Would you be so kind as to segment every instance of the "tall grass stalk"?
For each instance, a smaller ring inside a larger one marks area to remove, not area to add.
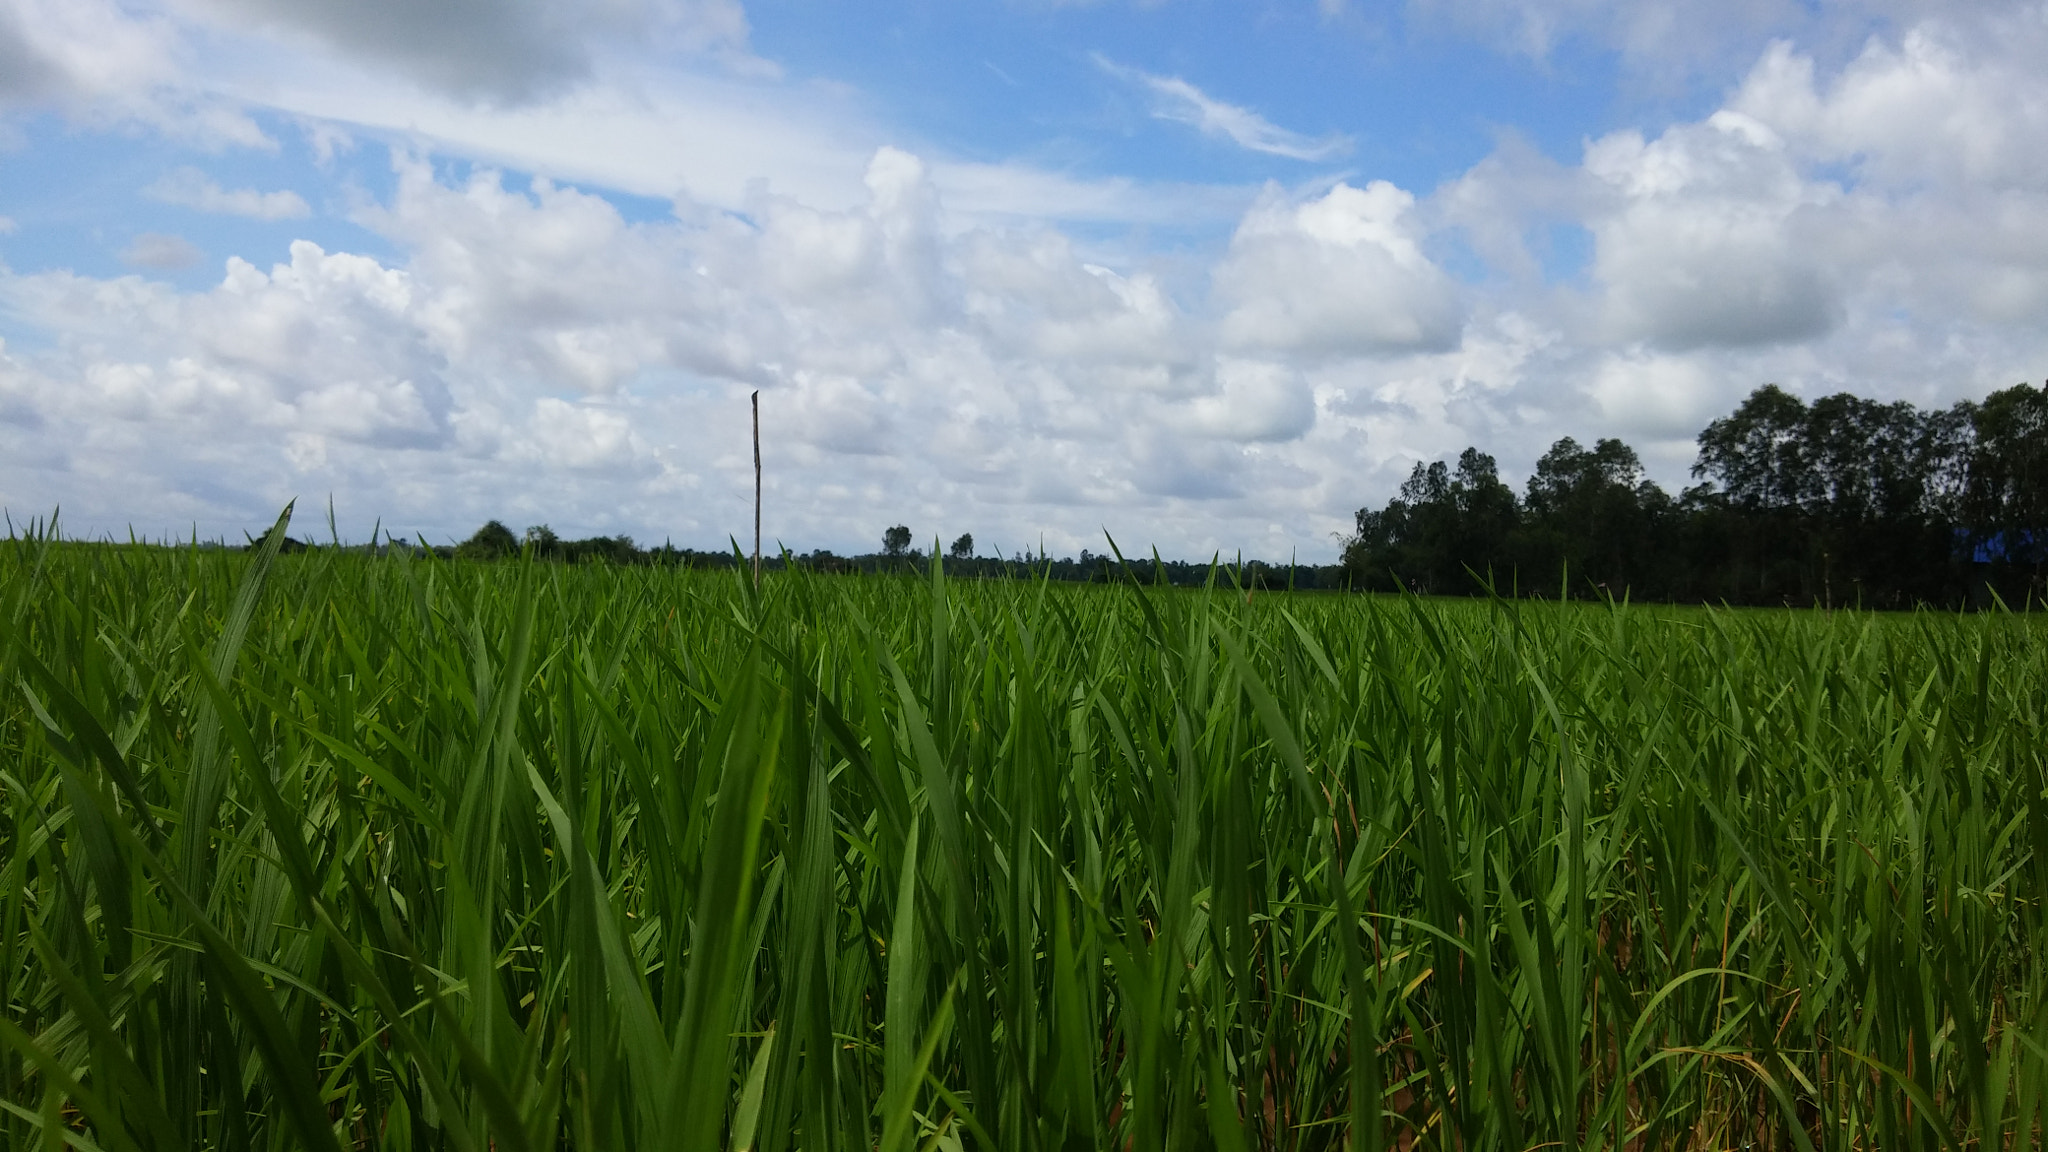
[[[21,1149],[1209,1149],[2031,1148],[2041,1133],[2048,1055],[2042,900],[2048,891],[2048,628],[2030,616],[1757,612],[1081,587],[919,578],[718,575],[317,551],[287,556],[66,543],[39,528],[0,545],[0,1144]]]

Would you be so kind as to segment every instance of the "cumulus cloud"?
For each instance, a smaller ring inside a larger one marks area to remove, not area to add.
[[[168,82],[176,76],[175,39],[161,22],[135,19],[110,0],[0,0],[0,103],[23,103],[53,99],[73,101],[105,91],[137,92]]]
[[[1047,228],[952,227],[928,171],[914,155],[883,149],[870,162],[866,202],[840,211],[765,196],[747,218],[689,213],[672,222],[629,223],[603,199],[540,179],[519,190],[491,171],[452,185],[403,154],[392,199],[358,218],[408,253],[401,265],[301,242],[268,270],[235,258],[219,284],[202,291],[65,274],[0,276],[0,303],[61,337],[9,397],[10,427],[54,426],[85,455],[66,464],[70,507],[90,507],[90,492],[128,513],[219,522],[311,485],[379,495],[388,520],[460,533],[471,520],[533,508],[534,519],[714,543],[746,508],[745,391],[762,387],[773,505],[794,542],[863,546],[851,529],[877,516],[1066,549],[1101,546],[1094,526],[1171,548],[1261,549],[1287,532],[1268,497],[1276,483],[1304,510],[1346,498],[1297,462],[1261,453],[1318,435],[1316,383],[1287,357],[1213,352],[1212,317],[1183,308],[1153,269],[1101,264],[1071,238]],[[0,496],[21,488],[25,454],[0,467]],[[120,479],[93,471],[117,457],[127,462]]]
[[[1830,270],[1837,263],[1827,237],[1834,225],[1828,212],[1841,197],[1837,187],[1803,178],[1776,132],[1742,113],[1721,110],[1702,124],[1674,128],[1652,143],[1629,131],[1603,138],[1588,148],[1584,167],[1616,197],[1616,207],[1592,226],[1597,245],[1593,273],[1606,289],[1607,322],[1619,338],[1678,348],[1779,342],[1821,336],[1839,319],[1840,303]]]
[[[1965,48],[1959,32],[1937,22],[1916,26],[1895,44],[1875,38],[1833,78],[1821,79],[1814,58],[1785,41],[1773,42],[1731,98],[1729,108],[1769,124],[1814,158],[1853,163],[1858,176],[1892,187],[2037,187],[2048,175],[2048,159],[2034,143],[2048,133],[2048,93],[2031,80],[2027,57],[2048,45],[2048,17],[1997,21],[2009,29],[2007,50],[1988,59]]]
[[[226,442],[261,430],[310,432],[383,447],[427,447],[445,442],[447,399],[438,370],[442,359],[418,330],[404,322],[417,300],[408,274],[360,256],[326,252],[308,241],[293,243],[290,261],[265,271],[232,257],[218,286],[193,294],[131,279],[104,281],[58,272],[13,277],[5,284],[7,305],[75,342],[60,365],[84,378],[87,388],[48,396],[50,415],[90,420],[99,412],[207,439]]]
[[[1220,324],[1220,340],[1231,348],[1279,350],[1312,355],[1370,355],[1446,348],[1457,341],[1460,323],[1458,299],[1450,278],[1425,255],[1413,195],[1381,180],[1361,189],[1341,183],[1319,198],[1296,203],[1274,187],[1245,215],[1215,276],[1216,291],[1229,307]]]
[[[1325,558],[1358,504],[1385,498],[1414,463],[1482,445],[1514,480],[1556,435],[1629,437],[1663,482],[1683,482],[1694,432],[1760,382],[1944,403],[2025,377],[2048,358],[2048,168],[2028,143],[2045,135],[2033,16],[1930,21],[1833,51],[1799,40],[1756,49],[1717,108],[1661,126],[1616,129],[1555,157],[1513,140],[1434,190],[1360,177],[1311,189],[1217,190],[1078,178],[885,146],[865,120],[795,115],[761,86],[578,88],[570,66],[545,99],[383,58],[374,44],[327,49],[444,88],[375,97],[342,83],[296,88],[292,111],[388,130],[420,126],[411,146],[558,174],[538,179],[398,152],[390,194],[353,212],[379,255],[299,242],[279,261],[229,260],[218,283],[190,291],[148,278],[0,271],[0,309],[34,337],[0,349],[0,506],[68,509],[220,530],[261,518],[290,494],[336,490],[390,522],[458,537],[488,516],[713,546],[752,514],[746,394],[762,390],[770,533],[800,547],[869,548],[882,525],[1075,552],[1106,526],[1126,545]],[[1216,134],[1312,153],[1306,140],[1147,85],[1144,91]],[[286,214],[278,193],[225,189],[196,171],[164,186],[181,202]],[[1214,240],[1159,242],[1072,222],[1185,223],[1215,224]],[[674,196],[671,219],[629,218],[592,186]],[[1546,243],[1583,241],[1584,266],[1558,272]],[[320,40],[309,7],[288,35]]]
[[[1093,58],[1104,71],[1144,89],[1154,100],[1156,117],[1189,125],[1211,137],[1228,140],[1247,150],[1304,161],[1324,161],[1349,151],[1352,142],[1340,133],[1317,139],[1279,127],[1251,109],[1218,100],[1182,78],[1156,75],[1116,63],[1098,54]]]
[[[1685,483],[1696,431],[1766,380],[1812,396],[1837,390],[1942,405],[2036,374],[2048,350],[2039,322],[2048,311],[2048,172],[2024,141],[2041,136],[2043,86],[2025,73],[2044,27],[2042,11],[2010,9],[1973,21],[1936,18],[1861,43],[1836,59],[1783,42],[1764,48],[1718,110],[1650,132],[1625,128],[1588,141],[1576,163],[1547,158],[1514,140],[1416,205],[1417,221],[1455,237],[1485,262],[1487,276],[1465,286],[1470,312],[1456,352],[1387,359],[1379,386],[1354,385],[1343,369],[1313,375],[1329,396],[1310,440],[1340,427],[1381,445],[1364,453],[1389,487],[1406,453],[1384,456],[1390,441],[1424,460],[1472,442],[1498,451],[1512,476],[1554,435],[1621,435],[1635,443],[1662,482]],[[1563,230],[1588,239],[1586,265],[1558,280],[1544,268],[1545,244]],[[1489,347],[1495,363],[1478,378],[1463,375]],[[1505,339],[1508,320],[1528,338]]]
[[[1602,356],[1593,367],[1588,390],[1599,417],[1614,429],[1661,438],[1688,438],[1732,405],[1730,382],[1711,357],[1635,350]]]
[[[9,354],[4,339],[0,339],[0,422],[33,431],[41,426],[41,416],[34,402],[29,371]]]
[[[184,33],[173,19],[158,12],[135,12],[115,0],[0,0],[0,112],[39,107],[57,107],[79,122],[94,124],[142,124],[178,139],[208,147],[234,146],[265,147],[271,142],[243,109],[197,88],[186,74],[188,52]]]
[[[388,495],[394,520],[431,516],[455,531],[468,518],[511,513],[496,500],[545,501],[538,485],[577,506],[537,513],[558,522],[650,526],[709,544],[745,502],[744,393],[762,387],[772,475],[794,503],[784,527],[797,539],[856,546],[841,534],[864,517],[1010,504],[1015,510],[965,528],[1015,535],[1045,506],[1098,506],[1112,520],[1120,508],[1242,498],[1235,444],[1285,442],[1314,423],[1309,385],[1284,365],[1212,359],[1155,272],[1094,262],[1072,239],[1044,228],[952,227],[929,170],[911,153],[881,148],[869,161],[861,204],[832,210],[762,193],[746,217],[685,211],[675,221],[628,222],[605,199],[539,178],[517,190],[495,171],[447,184],[422,160],[400,153],[392,198],[357,217],[408,254],[401,265],[301,242],[268,270],[234,258],[220,283],[204,291],[59,273],[0,276],[0,297],[13,312],[63,335],[18,406],[102,446],[148,429],[159,446],[133,455],[132,468],[156,471],[157,509],[221,508],[220,457],[231,458],[240,514],[262,493],[351,482]],[[1133,429],[1171,425],[1214,446],[1130,448]]]
[[[1017,235],[978,232],[965,240],[959,253],[965,283],[963,307],[1009,352],[1055,360],[1075,359],[1128,366],[1134,370],[1157,369],[1154,385],[1165,387],[1173,370],[1188,364],[1196,336],[1156,275],[1142,270],[1127,275],[1083,259],[1068,237],[1049,230]]]
[[[145,195],[155,200],[204,212],[234,215],[269,221],[302,218],[310,215],[310,207],[298,193],[288,190],[263,192],[252,189],[226,189],[197,169],[188,166],[176,169],[143,189]]]
[[[1310,430],[1317,412],[1311,390],[1299,370],[1283,363],[1223,358],[1216,364],[1216,394],[1196,398],[1189,407],[1189,427],[1203,435],[1242,442],[1294,440]]]
[[[1954,348],[1962,341],[2003,348],[2048,306],[2048,167],[2023,142],[2048,131],[2043,89],[2013,70],[2039,37],[2016,24],[2003,51],[1964,48],[1962,38],[1942,24],[1925,24],[1890,42],[1875,38],[1830,78],[1814,61],[1781,43],[1768,47],[1724,108],[1698,123],[1675,125],[1653,140],[1623,131],[1589,144],[1583,167],[1599,189],[1582,214],[1598,242],[1592,270],[1600,291],[1592,308],[1606,339],[1643,342],[1666,351],[1775,345],[1786,355],[1826,347],[1845,360],[1874,347]]]
[[[531,421],[530,444],[540,462],[585,472],[624,473],[643,471],[648,463],[646,446],[634,432],[628,415],[584,404],[574,404],[556,397],[542,397],[535,402]]]

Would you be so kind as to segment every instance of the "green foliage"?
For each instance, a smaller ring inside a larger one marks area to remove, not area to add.
[[[1920,410],[1905,402],[1883,404],[1841,392],[1809,403],[1767,384],[1700,433],[1693,475],[1706,481],[1675,500],[1643,477],[1640,461],[1627,444],[1604,438],[1589,450],[1562,438],[1541,458],[1520,502],[1494,477],[1492,458],[1467,448],[1454,473],[1445,463],[1420,464],[1385,509],[1360,509],[1343,559],[1356,587],[1473,594],[1514,589],[1550,596],[1587,594],[1696,602],[1899,606],[2024,603],[2048,597],[2048,390],[2021,385],[1943,410]]]
[[[1397,497],[1382,511],[1361,510],[1357,517],[1357,534],[1347,549],[1347,561],[1369,579],[1377,579],[1381,569],[1398,573],[1410,588],[1427,593],[1461,591],[1474,586],[1475,575],[1484,585],[1498,574],[1505,586],[1512,567],[1511,541],[1518,525],[1518,506],[1513,491],[1499,479],[1495,458],[1468,447],[1460,456],[1455,472],[1442,462],[1416,465]]]
[[[493,518],[456,549],[456,556],[465,559],[490,559],[501,558],[517,553],[520,549],[520,541],[507,526]]]
[[[1810,465],[1818,454],[1806,451],[1802,435],[1810,415],[1804,403],[1772,383],[1756,389],[1730,416],[1713,421],[1698,437],[1699,453],[1694,475],[1715,477],[1723,494],[1739,507],[1751,510],[1791,508],[1806,500],[1817,483]]]
[[[460,563],[408,552],[278,551],[250,552],[67,545],[39,536],[0,544],[0,1145],[116,1149],[1483,1149],[2032,1147],[2047,1097],[2048,631],[2027,615],[1881,616],[1271,594],[993,580],[771,573],[758,590],[740,574],[638,566]]]
[[[1991,394],[1983,403],[1968,410],[1974,440],[1967,460],[1966,515],[1982,540],[1996,540],[1999,553],[2015,562],[2031,564],[2037,572],[2048,563],[2048,385],[2036,390],[2021,385]]]
[[[1644,586],[1657,574],[1658,558],[1643,546],[1670,511],[1670,501],[1658,487],[1645,479],[1637,453],[1617,439],[1603,439],[1587,450],[1568,437],[1560,440],[1540,459],[1527,487],[1525,523],[1521,527],[1517,557],[1532,575],[1576,572],[1618,595],[1625,589]]]

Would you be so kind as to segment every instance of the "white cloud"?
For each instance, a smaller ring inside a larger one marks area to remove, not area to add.
[[[1351,141],[1339,133],[1316,139],[1279,127],[1252,110],[1215,99],[1182,78],[1156,75],[1116,63],[1098,54],[1093,58],[1104,71],[1144,88],[1155,100],[1155,116],[1194,127],[1206,135],[1228,140],[1248,150],[1304,161],[1324,161],[1349,151]]]
[[[1541,292],[1544,282],[1543,256],[1549,254],[1540,234],[1550,224],[1578,228],[1612,203],[1608,192],[1584,169],[1549,157],[1516,134],[1502,136],[1493,153],[1431,195],[1424,208],[1436,230],[1457,237],[1483,261],[1494,276],[1511,279],[1520,291]]]
[[[66,506],[224,524],[305,489],[351,491],[391,522],[460,534],[488,515],[713,544],[745,513],[752,463],[746,447],[745,392],[761,387],[773,533],[805,546],[862,547],[869,528],[902,520],[1014,542],[1099,547],[1098,522],[1135,541],[1231,549],[1257,542],[1216,532],[1247,510],[1265,540],[1276,512],[1253,496],[1261,477],[1307,475],[1257,451],[1301,440],[1317,422],[1311,383],[1283,359],[1212,355],[1202,329],[1147,268],[1100,265],[1060,232],[955,225],[920,159],[883,148],[870,161],[863,203],[835,210],[763,194],[747,218],[687,213],[678,221],[629,223],[605,200],[543,180],[518,191],[490,171],[453,186],[402,154],[393,198],[358,218],[407,254],[401,265],[301,242],[267,271],[235,258],[217,286],[193,293],[130,278],[0,274],[0,305],[57,336],[8,405],[12,429],[32,418],[74,446]],[[0,466],[0,492],[20,490],[22,463]]]
[[[1242,442],[1294,440],[1308,431],[1314,423],[1316,410],[1312,392],[1299,370],[1284,363],[1223,358],[1216,365],[1217,394],[1196,398],[1190,406],[1189,425],[1203,435]]]
[[[1830,211],[1842,196],[1831,184],[1804,179],[1781,139],[1766,126],[1740,113],[1721,111],[1702,124],[1673,128],[1653,143],[1623,131],[1589,145],[1584,167],[1616,197],[1616,207],[1591,225],[1597,244],[1593,272],[1605,289],[1606,321],[1616,338],[1677,348],[1781,342],[1821,336],[1840,319],[1839,291],[1833,281],[1840,254],[1827,243],[1835,225]]]
[[[1082,178],[1021,163],[990,163],[936,159],[930,163],[933,181],[945,196],[950,211],[959,220],[1011,219],[1030,223],[1120,224],[1195,229],[1229,225],[1251,200],[1256,191],[1242,186],[1189,184],[1121,177]]]
[[[312,152],[315,165],[323,171],[331,169],[337,156],[353,152],[357,144],[355,136],[337,125],[318,120],[302,118],[299,126]]]
[[[535,402],[529,434],[531,447],[539,462],[585,472],[624,473],[643,471],[648,463],[646,446],[634,432],[627,415],[583,404],[573,404],[555,397],[542,397]]]
[[[494,106],[384,83],[331,61],[266,62],[268,58],[239,54],[220,61],[222,91],[326,125],[365,129],[489,163],[644,196],[681,198],[690,204],[745,211],[760,185],[819,209],[846,209],[863,202],[863,173],[872,155],[894,136],[855,95],[834,86],[769,83],[758,77],[665,72],[614,65],[614,78],[538,103]],[[1044,221],[1105,222],[1199,227],[1227,225],[1248,199],[1243,187],[1150,182],[1121,177],[1083,177],[1025,163],[933,157],[926,165],[958,223],[990,217]]]
[[[325,252],[308,241],[292,244],[291,260],[266,272],[233,257],[220,284],[206,292],[186,293],[129,278],[104,282],[63,272],[16,276],[7,281],[5,298],[13,310],[74,342],[57,364],[87,381],[86,389],[53,393],[47,414],[90,422],[101,413],[223,443],[288,430],[307,431],[385,447],[421,447],[444,443],[447,400],[439,372],[442,360],[417,329],[403,323],[419,300],[408,275],[361,256]]]
[[[310,207],[298,193],[288,190],[261,192],[254,189],[225,189],[196,168],[182,167],[167,174],[143,189],[144,195],[162,202],[210,213],[228,214],[269,221],[302,218],[310,215]]]
[[[169,82],[177,75],[175,38],[161,21],[135,19],[110,0],[0,0],[0,104],[52,99],[73,100],[108,91],[135,92]]]
[[[192,292],[140,277],[0,272],[0,308],[31,337],[0,350],[0,505],[216,531],[256,522],[290,495],[335,491],[369,519],[459,537],[487,517],[714,546],[751,516],[746,393],[762,389],[769,534],[801,547],[867,548],[885,524],[1005,547],[1100,548],[1099,525],[1132,547],[1323,558],[1359,503],[1385,498],[1414,462],[1484,446],[1514,480],[1556,435],[1629,437],[1664,483],[1682,482],[1696,429],[1760,382],[1944,403],[2028,376],[2048,355],[2048,165],[2030,144],[2048,134],[2031,16],[1941,20],[1837,51],[1795,44],[1756,50],[1720,107],[1691,120],[1606,133],[1561,159],[1512,141],[1432,192],[1363,177],[1309,191],[1152,184],[904,149],[857,94],[719,68],[682,75],[642,67],[596,31],[577,48],[598,72],[555,71],[548,87],[493,89],[489,61],[398,62],[377,45],[338,45],[303,11],[273,54],[190,6],[147,17],[83,0],[82,13],[120,16],[168,64],[136,81],[70,64],[39,25],[37,97],[103,122],[203,114],[182,76],[301,117],[325,157],[356,140],[403,139],[394,191],[352,217],[378,236],[374,256],[300,242],[278,263],[230,260],[218,284]],[[1144,90],[1215,135],[1310,154],[1321,146],[1222,103],[1144,84]],[[285,215],[281,194],[222,189],[195,171],[172,198]],[[573,182],[673,199],[673,218],[634,220]],[[1587,241],[1585,266],[1567,277],[1545,272],[1551,234]],[[457,180],[429,161],[450,155],[486,162]],[[745,40],[724,32],[691,51],[740,53]],[[1588,2],[1558,19],[1618,10]],[[0,0],[7,16],[41,0]]]
[[[1423,254],[1413,195],[1381,180],[1360,189],[1341,183],[1320,198],[1296,203],[1274,187],[1246,214],[1215,277],[1217,292],[1230,308],[1220,321],[1220,340],[1232,348],[1280,350],[1307,355],[1372,355],[1447,348],[1457,342],[1460,322],[1457,296],[1449,277]]]
[[[1084,261],[1068,237],[1047,230],[1021,235],[980,232],[963,239],[958,256],[966,283],[964,307],[1006,352],[1058,361],[1073,360],[1162,370],[1158,384],[1165,386],[1167,373],[1190,362],[1196,337],[1156,276],[1143,271],[1127,275]]]
[[[183,270],[197,265],[204,257],[204,253],[184,238],[174,235],[150,232],[137,234],[120,255],[123,262],[135,267],[163,271]]]
[[[381,79],[342,60],[277,53],[267,57],[237,54],[220,62],[222,91],[305,118],[410,141],[477,160],[650,197],[683,196],[696,202],[738,209],[759,180],[813,203],[842,206],[859,201],[861,164],[886,137],[841,95],[762,83],[753,79],[620,69],[612,82],[579,87],[548,100],[507,105],[480,103]]]
[[[175,21],[158,13],[132,11],[115,0],[0,0],[0,113],[17,108],[58,107],[77,121],[97,125],[140,123],[177,139],[211,148],[226,145],[264,147],[271,143],[245,112],[189,83],[187,44]]]
[[[1660,354],[1637,349],[1600,358],[1587,389],[1601,419],[1618,432],[1665,438],[1688,438],[1724,412],[1734,401],[1726,376],[1709,356]]]
[[[1827,347],[1835,357],[1864,359],[1858,349],[1919,347],[1937,361],[1960,342],[1986,339],[2003,348],[2048,306],[2048,167],[2023,143],[2048,132],[2048,93],[2014,69],[2037,45],[2019,26],[2002,46],[1969,49],[1945,26],[1923,24],[1892,42],[1873,40],[1829,80],[1810,59],[1779,43],[1767,49],[1722,110],[1697,123],[1675,125],[1654,139],[1623,131],[1588,144],[1583,170],[1595,187],[1573,207],[1597,240],[1583,339],[1646,343],[1660,349],[1775,347],[1787,358]]]
[[[91,126],[142,125],[204,149],[279,147],[251,116],[252,109],[279,112],[300,121],[322,165],[362,133],[568,181],[731,210],[743,209],[759,183],[822,208],[850,208],[866,195],[859,176],[872,153],[898,135],[857,91],[825,80],[787,81],[775,66],[751,55],[746,17],[737,0],[541,0],[509,6],[480,0],[425,5],[373,0],[383,19],[364,20],[362,5],[329,0],[0,0],[0,111],[54,107]],[[928,165],[959,221],[997,215],[1033,220],[1209,227],[1225,225],[1246,203],[1247,189],[1077,175],[1019,161],[932,157]]]
[[[2037,143],[2048,136],[2048,93],[2033,77],[2032,59],[2048,46],[2048,16],[2037,10],[2032,15],[1992,21],[2003,32],[2001,51],[1991,55],[1969,52],[1959,31],[1934,21],[1913,27],[1896,45],[1875,38],[1829,82],[1817,77],[1815,60],[1782,40],[1771,45],[1731,99],[1729,107],[1771,125],[1814,159],[1854,162],[1858,176],[1895,188],[1946,186],[1951,188],[2038,187],[2048,178],[2048,158]]]
[[[18,230],[18,223],[13,218],[5,216],[0,216],[0,235],[10,235],[14,233]]]

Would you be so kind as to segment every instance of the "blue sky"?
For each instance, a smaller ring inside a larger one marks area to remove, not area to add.
[[[1618,95],[1614,52],[1574,50],[1543,61],[1489,50],[1467,39],[1353,17],[1325,18],[1311,5],[1241,5],[1048,7],[924,4],[885,14],[857,5],[771,4],[753,8],[756,47],[802,74],[834,77],[860,87],[889,121],[953,152],[994,162],[1021,156],[1093,173],[1196,182],[1292,181],[1344,170],[1367,172],[1409,187],[1435,185],[1485,157],[1500,130],[1518,130],[1552,153],[1570,154],[1585,134],[1603,129]],[[1185,80],[1220,102],[1235,104],[1309,140],[1339,137],[1350,144],[1325,160],[1285,161],[1164,118],[1143,87],[1103,66],[1105,59],[1131,71]]]
[[[1004,546],[1100,547],[1101,531],[1184,555],[1332,556],[1357,507],[1383,501],[1412,465],[1479,444],[1516,480],[1557,436],[1623,436],[1668,486],[1685,483],[1693,433],[1760,382],[1944,404],[2038,375],[2048,351],[2048,91],[2031,62],[2048,43],[2043,6],[1843,0],[1644,5],[1595,0],[807,4],[729,0],[0,0],[0,505],[18,518],[62,506],[72,531],[237,536],[288,499],[334,504],[345,535],[378,523],[447,540],[488,518],[715,547],[750,523],[746,393],[763,390],[771,535],[799,549],[867,550],[889,523]]]

